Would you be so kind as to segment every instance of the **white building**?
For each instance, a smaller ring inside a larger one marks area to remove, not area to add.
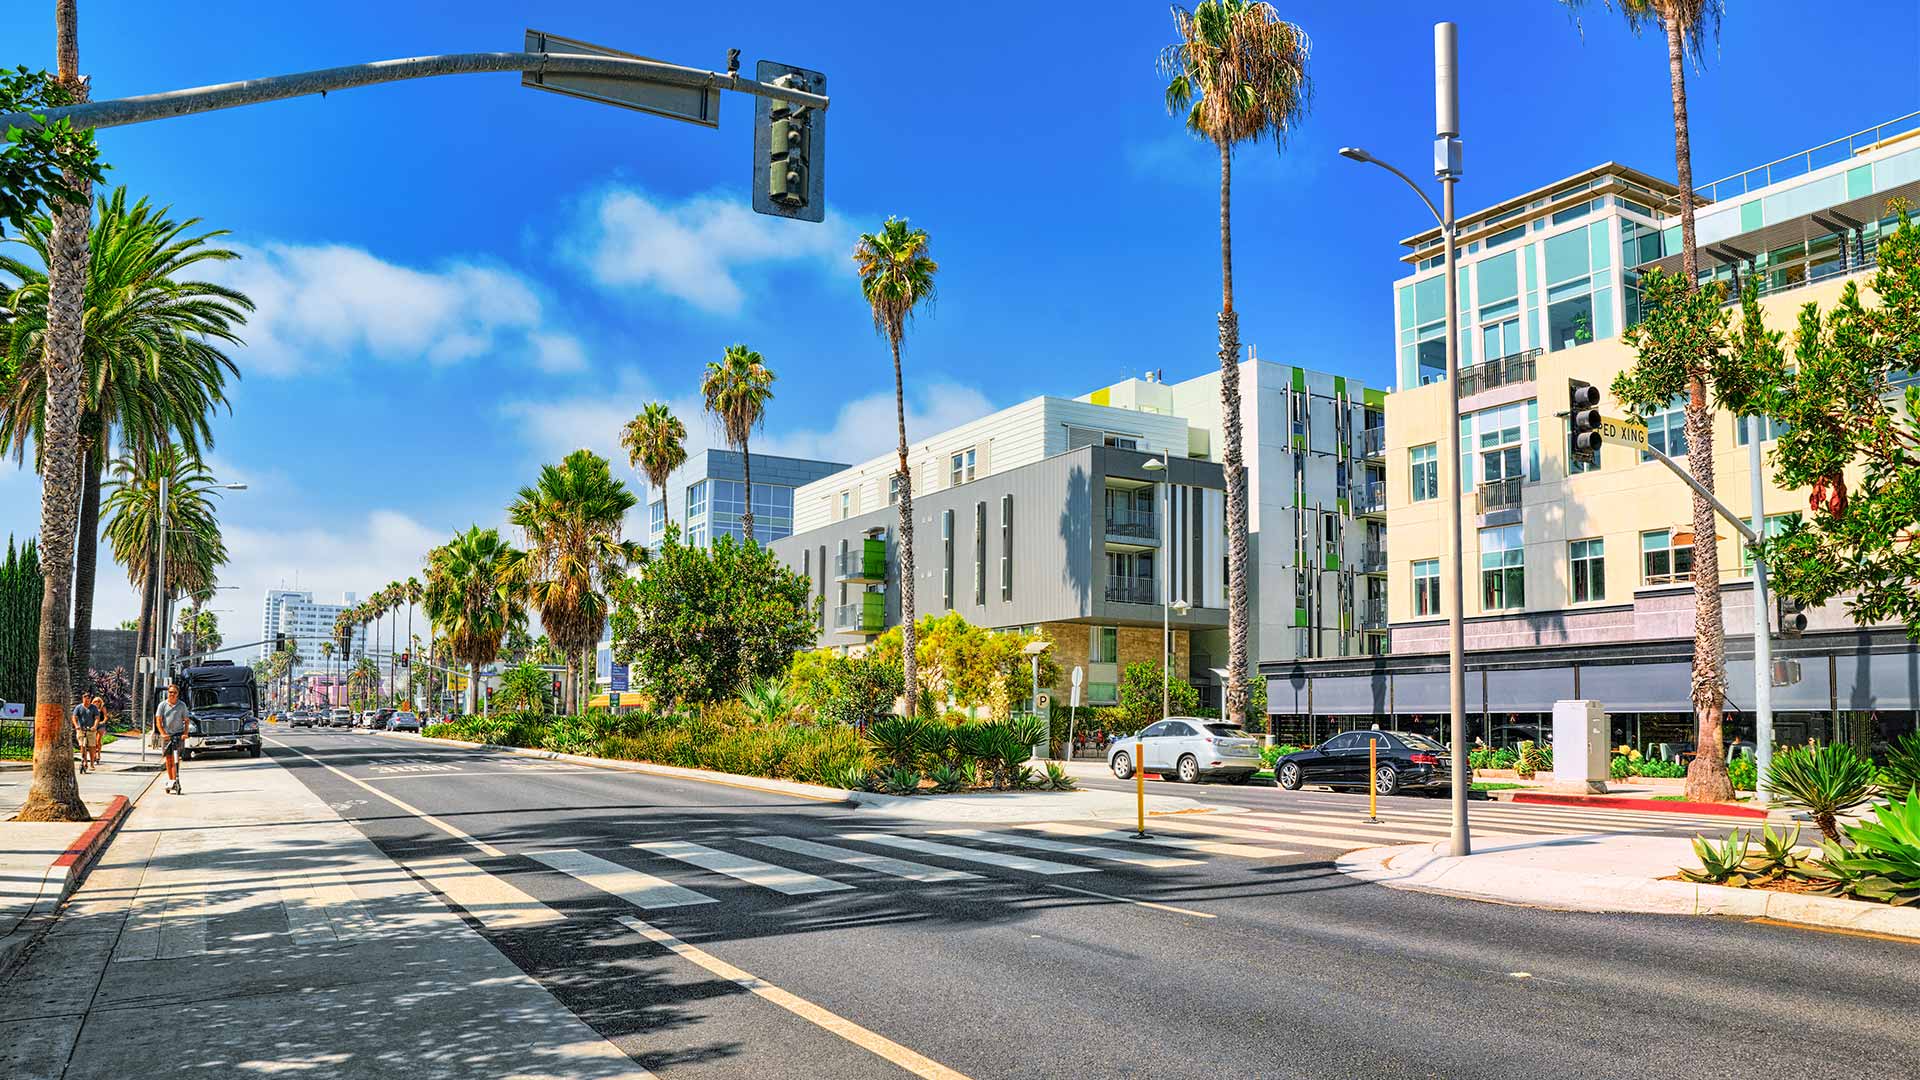
[[[272,650],[272,642],[277,634],[284,633],[294,637],[299,661],[295,666],[295,677],[312,672],[326,672],[329,660],[323,655],[322,644],[335,641],[334,624],[339,615],[357,602],[354,594],[346,593],[342,604],[315,603],[311,591],[268,590],[264,598],[258,657],[264,659]],[[368,643],[365,628],[356,626],[352,640],[352,656],[364,655]],[[379,653],[373,657],[384,672],[390,650],[388,642],[382,641]]]

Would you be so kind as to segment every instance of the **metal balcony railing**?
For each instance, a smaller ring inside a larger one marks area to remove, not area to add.
[[[1371,427],[1363,429],[1361,442],[1362,456],[1369,457],[1379,457],[1384,456],[1386,437],[1384,427]]]
[[[1382,597],[1375,597],[1366,599],[1361,611],[1361,628],[1367,630],[1386,629],[1387,623],[1386,600]]]
[[[1105,511],[1105,527],[1107,535],[1152,541],[1158,537],[1154,510],[1114,507],[1108,507]]]
[[[1356,486],[1354,493],[1354,512],[1361,514],[1377,514],[1385,511],[1386,484],[1384,480],[1375,480]]]
[[[850,603],[834,607],[833,626],[835,631],[865,634],[878,634],[886,628],[885,593],[876,591],[857,594],[857,599]]]
[[[1116,602],[1151,605],[1160,602],[1155,580],[1149,577],[1109,576],[1106,580],[1104,594],[1105,599],[1110,602]]]
[[[834,576],[836,580],[881,582],[887,579],[884,549],[877,558],[857,547],[846,552],[835,554],[834,559]]]
[[[1543,350],[1535,348],[1465,368],[1461,372],[1458,393],[1461,398],[1495,387],[1534,380],[1537,373],[1537,360]]]
[[[1359,569],[1362,573],[1381,573],[1386,571],[1386,552],[1384,546],[1369,544],[1364,547],[1360,558]]]
[[[1484,514],[1507,509],[1518,509],[1522,503],[1522,481],[1518,478],[1507,479],[1484,482],[1476,488],[1477,513]]]

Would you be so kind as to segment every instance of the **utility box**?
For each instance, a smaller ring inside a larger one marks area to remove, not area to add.
[[[1592,700],[1560,700],[1555,703],[1553,714],[1553,764],[1554,786],[1557,790],[1580,793],[1606,793],[1611,754],[1609,721],[1601,702]]]

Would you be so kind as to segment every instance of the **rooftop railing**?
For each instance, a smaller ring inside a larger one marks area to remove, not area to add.
[[[1920,120],[1920,109],[1880,124],[1738,173],[1697,186],[1694,193],[1711,202],[1723,201],[1815,170],[1845,160],[1892,137],[1914,129]]]
[[[1534,380],[1537,374],[1537,361],[1543,350],[1538,347],[1498,358],[1461,370],[1458,393],[1463,398],[1495,387]]]

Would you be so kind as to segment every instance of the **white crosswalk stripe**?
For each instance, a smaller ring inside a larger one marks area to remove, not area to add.
[[[1403,836],[1410,842],[1429,837],[1444,837],[1451,831],[1448,819],[1418,818],[1383,811],[1380,824],[1366,823],[1364,814],[1342,813],[1309,814],[1289,811],[1285,812],[1254,812],[1221,819],[1223,823],[1242,822],[1249,826],[1270,827],[1310,833],[1346,833],[1363,830],[1369,834],[1385,837]],[[1513,827],[1501,822],[1497,827],[1502,834],[1518,834],[1532,832],[1556,834],[1565,832],[1562,828]]]
[[[966,871],[938,867],[798,838],[774,835],[742,836],[746,842],[917,882],[946,882],[978,879],[978,875]]]
[[[463,858],[443,858],[407,861],[403,865],[490,929],[501,931],[524,930],[566,921],[565,917],[501,877]]]
[[[1081,856],[1092,859],[1155,868],[1179,866],[1201,865],[1201,860],[1162,855],[1138,854],[1103,846],[1050,840],[1008,833],[966,828],[934,829],[934,835],[968,838],[986,843]]]
[[[633,847],[664,857],[677,860],[787,895],[800,895],[853,890],[853,886],[830,879],[786,868],[691,842],[690,841],[636,842]]]
[[[873,844],[896,847],[922,854],[1052,876],[1097,872],[1094,868],[1071,865],[1026,857],[939,843],[908,836],[877,832],[843,833],[841,838]]]
[[[1292,850],[1233,842],[1209,840],[1151,832],[1162,819],[1156,818],[1149,823],[1150,837],[1140,841],[1130,830],[1062,822],[1038,823],[1016,826],[1022,830],[1043,832],[1052,835],[1107,839],[1131,844],[1138,844],[1254,859],[1273,858],[1300,854]]]
[[[645,873],[572,848],[530,853],[529,857],[604,892],[621,898],[644,910],[715,903],[716,899]]]

